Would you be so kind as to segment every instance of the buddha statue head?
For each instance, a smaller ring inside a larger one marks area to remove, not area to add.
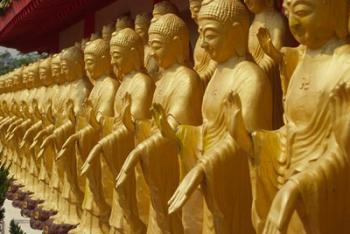
[[[191,14],[192,19],[197,22],[198,20],[198,14],[201,7],[202,1],[204,0],[189,0],[189,3]]]
[[[347,27],[348,21],[348,0],[343,0],[285,0],[283,5],[289,24],[290,29],[293,35],[298,42],[312,49],[320,48],[321,47],[333,38],[344,39],[347,37],[348,33]]]
[[[157,20],[151,23],[149,31],[149,44],[152,50],[153,55],[157,62],[160,68],[165,69],[176,63],[180,64],[184,64],[189,58],[189,33],[186,25],[184,21],[180,18],[174,14],[167,14],[162,16]]]
[[[53,82],[51,70],[51,57],[48,57],[48,58],[41,60],[39,66],[39,79],[41,80],[42,84],[46,86],[49,86],[54,83]]]
[[[41,84],[39,77],[39,62],[34,62],[28,66],[28,83],[30,87],[35,88],[40,86]]]
[[[93,41],[100,38],[100,35],[97,33],[92,33],[90,36],[90,41]]]
[[[88,44],[89,40],[87,38],[83,38],[80,43],[80,47],[83,52],[84,50],[87,42]]]
[[[201,34],[202,40],[201,46],[205,49],[211,58],[219,63],[224,62],[234,56],[245,56],[247,50],[249,26],[250,25],[249,12],[245,5],[238,0],[203,0],[201,8],[198,15],[199,30]]]
[[[245,5],[246,5],[251,12],[255,14],[258,14],[262,12],[267,9],[272,9],[274,6],[274,1],[276,0],[244,0]]]
[[[110,74],[110,61],[109,46],[107,42],[102,39],[98,39],[88,43],[87,42],[84,52],[85,69],[88,77],[94,84],[94,81],[102,77],[107,76]]]
[[[80,47],[74,46],[72,46],[62,51],[60,58],[61,71],[63,76],[66,81],[73,81],[82,78],[84,73],[84,56],[82,51]]]
[[[144,44],[147,44],[148,42],[148,32],[150,24],[151,19],[151,15],[147,13],[140,13],[142,14],[138,14],[135,19],[135,31],[141,38]]]
[[[22,81],[22,72],[23,68],[22,67],[15,69],[11,74],[13,75],[11,75],[13,79],[14,85],[16,88],[16,90],[20,90],[23,86]]]
[[[22,83],[25,88],[28,88],[28,85],[30,85],[29,82],[29,65],[25,65],[24,67],[23,65],[22,72]]]
[[[166,1],[162,1],[155,4],[153,9],[152,16],[153,14],[152,22],[156,21],[158,19],[162,16],[166,14],[172,13],[173,14],[178,14],[178,12],[179,12],[177,8],[174,4],[169,1],[165,0]]]
[[[134,27],[134,23],[132,19],[129,15],[124,15],[126,16],[122,16],[117,19],[115,27],[117,32],[121,30],[126,28],[130,28],[133,29]]]
[[[13,87],[14,89],[13,84],[13,78],[6,75],[5,76],[5,84],[7,92],[10,92],[14,90]]]
[[[114,72],[116,76],[120,79],[124,76],[130,72],[142,69],[143,67],[144,48],[141,37],[132,29],[127,28],[117,32],[113,33],[110,44],[111,64],[112,62]]]
[[[106,41],[109,44],[111,37],[112,34],[115,29],[112,24],[107,24],[109,25],[104,25],[102,29],[102,39]]]
[[[55,54],[52,56],[51,65],[51,71],[52,77],[55,83],[60,84],[64,83],[65,81],[64,77],[61,72],[61,61],[60,59],[61,55],[59,54]]]

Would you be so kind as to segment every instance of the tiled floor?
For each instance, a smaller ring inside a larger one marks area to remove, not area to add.
[[[22,217],[20,214],[20,209],[14,208],[9,200],[6,200],[4,205],[5,209],[5,226],[4,231],[5,229],[5,234],[9,234],[9,230],[8,232],[10,221],[13,219],[21,226],[22,230],[26,232],[26,234],[41,234],[42,232],[43,231],[34,230],[30,228],[29,219],[27,218]],[[1,231],[0,234],[2,234]]]

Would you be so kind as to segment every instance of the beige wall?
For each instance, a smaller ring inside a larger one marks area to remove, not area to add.
[[[133,17],[137,14],[141,12],[152,12],[153,0],[119,0],[105,7],[100,10],[96,11],[95,16],[95,28],[96,32],[100,32],[103,26],[110,23],[114,23],[118,16],[122,15],[126,13],[130,13]],[[77,23],[64,30],[60,34],[59,43],[61,49],[74,45],[75,41],[80,41],[84,35],[84,23],[85,22],[81,21]],[[191,32],[191,36],[192,46],[197,36],[197,30],[190,16],[188,8],[188,0],[170,0],[179,8],[181,12],[181,16],[189,26]]]
[[[66,29],[60,32],[59,39],[59,48],[61,49],[69,47],[73,45],[74,45],[75,42],[79,41],[83,38],[84,34],[84,23],[85,22],[81,21],[77,23],[72,25]]]

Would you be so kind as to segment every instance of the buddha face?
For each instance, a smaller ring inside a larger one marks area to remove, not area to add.
[[[61,73],[66,80],[71,80],[69,79],[75,76],[74,72],[73,72],[75,68],[73,63],[67,59],[63,58],[61,58],[61,64],[60,62],[61,68]]]
[[[269,1],[272,3],[268,3],[268,0],[244,0],[244,2],[248,8],[252,13],[257,14],[263,11],[268,5],[269,4],[273,3],[272,0]]]
[[[158,34],[153,34],[149,35],[149,44],[151,48],[152,52],[152,55],[155,59],[160,67],[165,68],[169,67],[170,66],[174,63],[176,62],[176,54],[174,50],[174,44],[172,40],[166,40],[162,35]],[[179,50],[177,53],[181,53]]]
[[[135,24],[135,32],[141,37],[142,41],[147,42],[148,38],[148,27],[146,25],[142,24]]]
[[[30,68],[28,72],[28,82],[30,86],[36,85],[35,84],[38,78],[37,75],[38,75],[37,71],[38,73],[37,68],[38,68],[37,66],[33,64]]]
[[[24,85],[27,85],[28,81],[28,69],[27,71],[28,68],[27,67],[23,69],[22,74],[22,81]]]
[[[98,78],[99,74],[98,75],[96,71],[97,63],[96,56],[92,54],[85,54],[84,57],[85,64],[85,68],[87,75],[89,78],[94,80]]]
[[[105,27],[104,27],[102,31],[102,39],[106,41],[107,42],[109,42],[111,38],[111,34],[112,34],[111,30]]]
[[[219,62],[224,62],[232,56],[234,52],[234,39],[239,34],[235,34],[232,27],[225,26],[215,20],[209,19],[199,19],[199,28],[202,40],[201,46],[209,55],[213,60]]]
[[[41,64],[40,63],[39,72],[39,78],[41,82],[45,85],[47,85],[51,84],[51,73],[50,69],[49,64],[45,63]]]
[[[51,68],[52,78],[58,83],[59,83],[63,80],[61,74],[61,66],[59,61],[57,60],[53,60],[51,64]]]
[[[320,47],[324,44],[331,38],[335,35],[335,30],[332,21],[334,18],[334,16],[330,15],[330,1],[334,0],[286,0],[283,5],[288,19],[290,28],[292,33],[298,42],[310,48],[315,49]]]
[[[197,23],[197,19],[198,15],[201,5],[201,0],[190,0],[190,7],[191,15],[192,19],[194,19]]]
[[[130,56],[129,55],[128,49],[124,47],[116,45],[112,45],[111,48],[111,65],[112,63],[114,73],[118,76],[118,75],[128,73],[126,72],[130,69],[132,61],[130,60],[134,59]]]

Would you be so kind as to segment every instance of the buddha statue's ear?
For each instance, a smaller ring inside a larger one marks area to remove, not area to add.
[[[235,44],[234,47],[235,51],[238,56],[245,56],[247,48],[246,47],[248,38],[245,36],[246,32],[244,32],[243,27],[241,23],[236,21],[236,22],[233,23],[232,26],[234,32],[235,38],[231,40],[235,40]]]

